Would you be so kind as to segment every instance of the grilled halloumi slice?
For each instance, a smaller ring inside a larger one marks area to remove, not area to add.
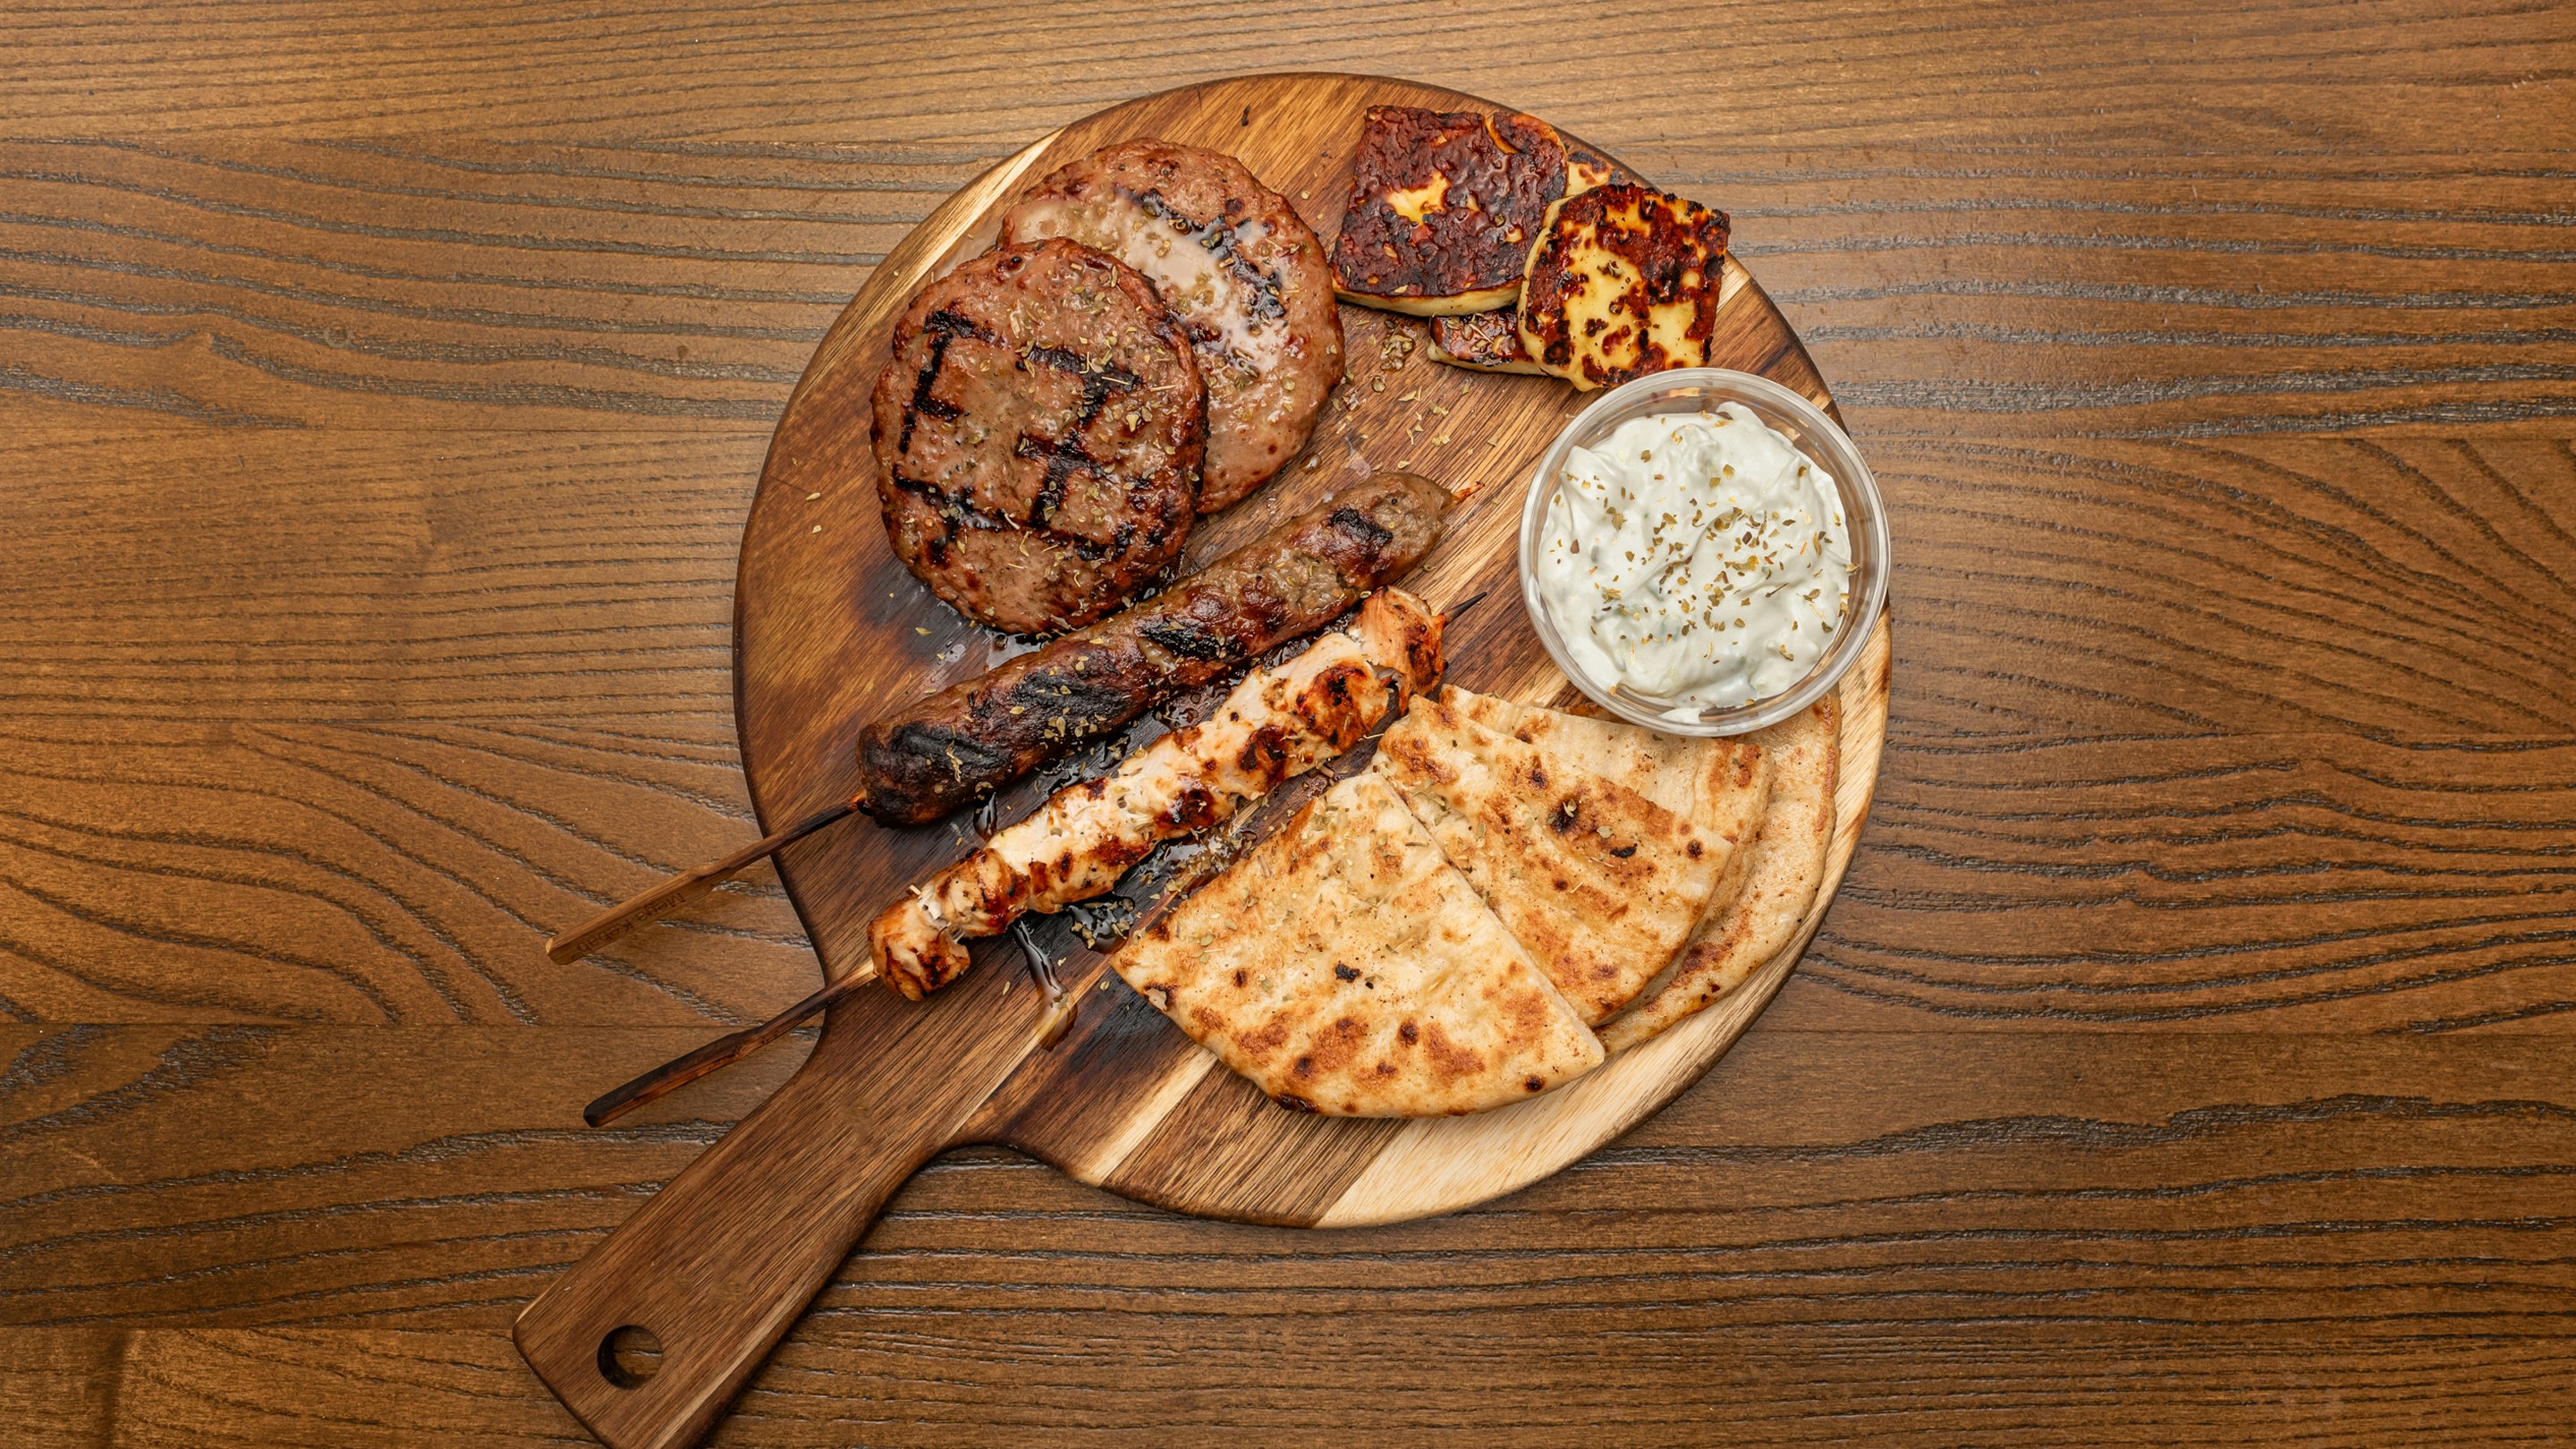
[[[1613,385],[1648,373],[1706,363],[1721,293],[1729,223],[1725,214],[1643,185],[1615,183],[1568,196],[1551,207],[1529,253],[1517,324],[1523,351],[1545,372],[1564,378],[1583,391]]]
[[[1331,253],[1336,290],[1342,301],[1421,316],[1469,314],[1509,305],[1520,289],[1528,246],[1550,204],[1567,194],[1573,175],[1587,183],[1605,172],[1606,163],[1585,153],[1570,154],[1558,132],[1538,119],[1517,113],[1437,112],[1414,107],[1372,106],[1365,115],[1355,160],[1354,188]]]
[[[1428,317],[1429,355],[1437,362],[1478,371],[1545,375],[1545,370],[1526,352],[1520,339],[1517,307],[1507,305],[1489,311]],[[1569,147],[1566,154],[1566,193],[1571,195],[1633,179],[1622,168],[1590,153]]]

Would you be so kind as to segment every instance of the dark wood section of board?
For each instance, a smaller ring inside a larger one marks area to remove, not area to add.
[[[0,336],[0,609],[0,1439],[45,1447],[582,1442],[509,1342],[515,1313],[794,1072],[791,1047],[592,1133],[579,1106],[627,1075],[810,991],[815,960],[772,873],[574,967],[545,962],[544,935],[757,831],[737,749],[731,664],[735,562],[773,425],[839,309],[937,204],[1035,136],[1136,95],[1255,69],[1395,70],[1538,111],[1736,220],[1735,246],[1810,346],[1892,500],[1902,647],[1874,822],[1816,945],[1763,1019],[1697,1088],[1573,1170],[1488,1207],[1406,1226],[1320,1234],[1170,1216],[993,1146],[941,1155],[911,1179],[718,1431],[715,1443],[1806,1442],[2551,1443],[2576,1419],[2576,1037],[2576,742],[2568,727],[2576,580],[2576,19],[2554,6],[1642,6],[1374,7],[310,9],[227,4],[0,14]]]

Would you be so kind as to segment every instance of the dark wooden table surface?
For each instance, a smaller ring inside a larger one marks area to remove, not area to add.
[[[583,1442],[510,1348],[514,1312],[793,1068],[791,1049],[597,1132],[576,1111],[607,1084],[812,989],[815,967],[773,876],[585,965],[550,967],[544,934],[753,830],[735,758],[728,615],[737,537],[770,427],[813,345],[876,260],[945,193],[1051,126],[1163,85],[1276,67],[1397,71],[1542,112],[1736,219],[1736,247],[1812,345],[1891,498],[1899,554],[1894,718],[1875,820],[1815,949],[1760,1025],[1695,1091],[1573,1171],[1485,1209],[1396,1229],[1320,1235],[1177,1220],[993,1150],[946,1157],[911,1184],[725,1426],[725,1444],[1708,1440],[2526,1442],[2576,1434],[2576,10],[2510,0],[2264,6],[1659,4],[513,6],[206,2],[0,11],[0,1441],[44,1446]]]

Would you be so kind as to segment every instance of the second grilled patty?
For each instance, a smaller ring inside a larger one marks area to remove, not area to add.
[[[1115,255],[1147,277],[1188,332],[1208,391],[1209,436],[1199,500],[1203,514],[1234,503],[1272,476],[1303,448],[1345,363],[1331,271],[1319,240],[1283,198],[1262,185],[1240,161],[1219,152],[1138,138],[1104,148],[1052,172],[1005,215],[1002,235],[1009,243],[1064,236]]]

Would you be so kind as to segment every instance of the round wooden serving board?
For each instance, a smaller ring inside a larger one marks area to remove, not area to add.
[[[1763,1008],[1804,949],[1840,878],[1871,800],[1886,719],[1887,624],[1844,685],[1838,819],[1823,893],[1791,945],[1720,1004],[1553,1094],[1477,1117],[1375,1122],[1290,1113],[1224,1069],[1122,983],[1054,917],[1038,937],[1081,1006],[1071,1028],[1051,1049],[1038,1041],[1046,1003],[1012,937],[978,944],[976,969],[921,1004],[874,990],[833,1011],[812,1057],[794,1078],[529,1308],[518,1325],[522,1352],[568,1405],[615,1449],[695,1442],[848,1253],[887,1196],[929,1156],[963,1142],[1009,1143],[1090,1184],[1182,1212],[1265,1223],[1333,1227],[1390,1222],[1474,1205],[1552,1173],[1618,1135],[1698,1078]],[[746,529],[737,586],[737,683],[742,757],[764,828],[855,792],[854,728],[989,665],[1005,645],[940,605],[891,557],[877,513],[867,402],[893,323],[920,283],[990,245],[1007,204],[1050,169],[1111,141],[1148,135],[1230,152],[1287,197],[1328,242],[1346,202],[1362,110],[1375,103],[1496,111],[1494,104],[1430,86],[1372,77],[1282,74],[1192,86],[1119,105],[1030,145],[939,206],[881,265],[828,334],[781,419]],[[1441,544],[1402,585],[1438,605],[1495,592],[1449,633],[1449,683],[1530,702],[1573,701],[1518,605],[1513,553],[1528,469],[1585,398],[1554,379],[1468,373],[1393,346],[1421,322],[1344,306],[1347,376],[1305,456],[1245,502],[1197,524],[1184,563],[1191,570],[1372,470],[1402,466],[1462,494]],[[955,823],[905,832],[858,820],[790,848],[778,868],[830,976],[864,962],[866,924],[898,891],[959,855],[972,839]],[[1748,274],[1729,258],[1713,361],[1768,376],[1831,408],[1829,394],[1795,335]],[[630,1387],[608,1378],[600,1345],[625,1324],[649,1329],[665,1348],[659,1372]],[[1042,797],[1035,783],[1004,797],[1003,818]]]

